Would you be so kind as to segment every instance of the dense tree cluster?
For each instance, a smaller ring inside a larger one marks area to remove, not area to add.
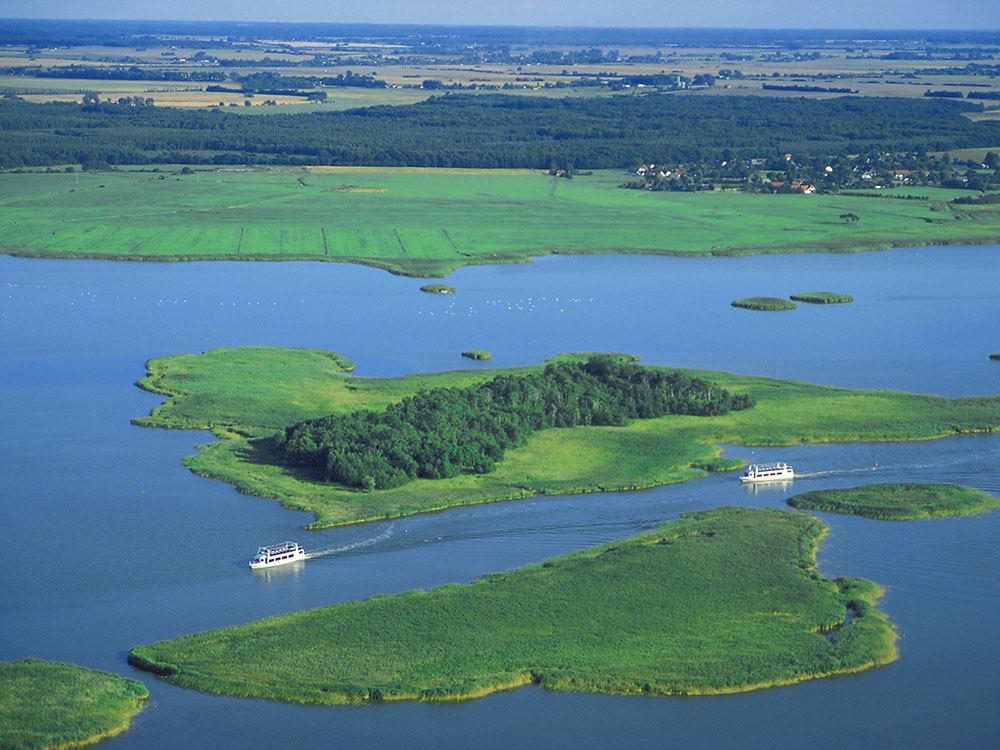
[[[414,166],[547,169],[555,164],[579,169],[627,168],[654,158],[667,163],[704,163],[734,159],[767,158],[783,154],[854,154],[872,151],[935,151],[1000,144],[1000,121],[973,122],[962,115],[978,106],[949,100],[888,98],[784,99],[761,97],[691,97],[657,93],[646,95],[553,98],[500,95],[443,95],[414,105],[372,107],[347,111],[249,117],[227,111],[168,108],[83,107],[72,103],[33,104],[15,99],[0,99],[0,168],[82,163],[129,164],[171,163]]]
[[[622,425],[627,419],[656,417],[671,414],[716,415],[751,407],[752,401],[747,395],[735,395],[708,382],[676,372],[665,372],[599,355],[583,363],[551,363],[540,373],[525,375],[501,375],[488,382],[465,388],[444,388],[425,391],[388,407],[384,412],[363,411],[302,422],[288,427],[278,439],[279,447],[290,461],[315,468],[328,481],[365,489],[390,489],[416,478],[443,478],[465,473],[489,473],[508,449],[522,445],[535,430],[586,425]]]

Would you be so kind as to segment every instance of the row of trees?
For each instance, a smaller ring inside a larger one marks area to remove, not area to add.
[[[678,373],[652,369],[600,355],[582,363],[550,363],[542,372],[526,375],[503,375],[481,384],[465,388],[444,388],[421,392],[387,408],[384,412],[363,411],[302,422],[288,427],[277,441],[288,461],[314,468],[327,481],[364,489],[388,489],[417,478],[446,478],[462,473],[489,473],[508,449],[524,444],[532,433],[541,429],[587,425],[622,425],[626,420],[677,414],[714,415],[751,407],[752,401],[747,395],[735,395],[710,383]]]
[[[973,122],[962,114],[977,107],[968,103],[934,99],[848,98],[825,100],[754,97],[685,97],[657,93],[629,96],[564,98],[449,94],[407,106],[379,106],[340,112],[321,112],[251,118],[228,112],[158,107],[84,107],[71,103],[32,104],[13,98],[0,100],[0,168],[90,162],[114,164],[187,163],[321,164],[546,169],[553,165],[572,165],[577,169],[626,168],[653,158],[678,165],[773,157],[788,152],[798,155],[857,154],[871,151],[924,152],[1000,144],[1000,121]]]

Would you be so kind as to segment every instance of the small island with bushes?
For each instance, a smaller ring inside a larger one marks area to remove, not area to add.
[[[435,294],[453,294],[457,291],[455,287],[440,283],[436,283],[434,284],[427,284],[420,287],[420,291]]]
[[[996,353],[991,353],[989,357],[990,359],[996,361],[1000,361],[1000,352],[994,352]]]
[[[790,295],[790,299],[794,301],[812,304],[842,304],[849,303],[854,301],[853,296],[847,294],[831,292],[803,292]]]
[[[26,658],[11,662],[0,662],[0,746],[6,750],[79,748],[118,734],[128,729],[131,717],[143,710],[150,693],[141,682],[105,672],[93,670],[72,664]]]
[[[771,297],[751,297],[733,300],[731,304],[734,307],[758,311],[768,311],[791,310],[797,307],[795,303],[786,299]]]
[[[880,520],[911,520],[974,515],[1000,507],[1000,501],[986,492],[963,486],[951,484],[916,483],[878,483],[847,488],[811,491],[790,497],[787,502],[790,506],[800,509],[853,515]]]
[[[727,508],[685,514],[645,533],[502,573],[489,574],[469,584],[452,584],[292,613],[133,648],[128,662],[176,685],[220,694],[326,705],[401,700],[456,701],[533,683],[547,689],[639,695],[684,695],[733,693],[868,669],[897,659],[895,629],[873,605],[882,592],[876,584],[857,578],[826,579],[816,571],[816,545],[827,529],[815,516],[790,510]]]
[[[492,356],[490,352],[483,350],[466,350],[461,353],[461,356],[470,359],[478,361],[483,361],[490,360]]]

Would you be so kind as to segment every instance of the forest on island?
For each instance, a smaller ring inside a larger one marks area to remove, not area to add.
[[[218,108],[191,110],[153,106],[135,106],[131,101],[34,104],[14,98],[0,99],[0,168],[81,164],[86,168],[146,164],[283,164],[548,169],[555,166],[578,169],[631,168],[653,159],[663,163],[702,163],[763,158],[790,153],[795,156],[867,153],[871,151],[922,152],[1000,144],[1000,122],[974,122],[963,115],[981,106],[947,99],[841,98],[827,100],[756,97],[686,96],[659,94],[569,98],[449,94],[411,105],[370,107],[338,112],[319,112],[252,117]]]
[[[410,396],[380,412],[362,411],[300,422],[289,427],[276,439],[280,450],[290,462],[311,467],[326,481],[367,490],[395,488],[417,478],[439,479],[464,473],[481,474],[491,472],[507,450],[524,444],[534,431],[561,427],[622,425],[628,420],[679,414],[710,416],[748,408],[754,404],[748,395],[735,395],[714,384],[676,372],[657,370],[599,355],[584,362],[552,363],[541,372],[527,375],[503,375],[472,387],[432,389]]]

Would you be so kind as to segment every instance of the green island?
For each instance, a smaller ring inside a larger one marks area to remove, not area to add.
[[[457,292],[456,288],[445,284],[427,284],[420,287],[420,291],[437,294],[453,294]]]
[[[461,356],[470,359],[478,361],[485,361],[490,360],[492,356],[490,352],[483,350],[466,350],[461,353]]]
[[[780,298],[770,297],[750,297],[735,300],[730,304],[734,307],[758,311],[771,311],[790,310],[796,308],[796,304],[792,301]]]
[[[332,705],[377,700],[462,700],[531,683],[550,689],[627,694],[714,694],[738,692],[862,670],[896,659],[895,630],[872,605],[882,592],[874,583],[854,578],[826,579],[816,572],[815,550],[826,528],[817,518],[793,510],[725,508],[686,514],[649,532],[503,573],[487,575],[467,585],[454,584],[308,610],[133,648],[128,661],[179,686],[223,694]]]
[[[315,469],[287,463],[276,444],[278,434],[297,422],[365,410],[379,411],[425,389],[466,387],[487,382],[501,373],[512,375],[541,372],[546,364],[499,370],[478,369],[388,378],[366,378],[345,374],[354,364],[331,352],[273,347],[245,347],[151,359],[139,386],[168,397],[163,404],[133,423],[143,426],[211,430],[218,439],[184,461],[195,473],[231,483],[247,494],[279,499],[284,506],[314,514],[310,528],[322,528],[477,503],[523,498],[539,493],[551,494],[643,488],[705,476],[706,472],[741,468],[743,459],[722,459],[719,445],[771,446],[826,442],[917,440],[1000,429],[1000,396],[954,398],[879,390],[856,390],[713,371],[679,371],[754,401],[754,407],[715,416],[677,414],[629,421],[623,426],[584,426],[536,431],[522,446],[507,451],[491,473],[463,474],[444,479],[417,479],[390,489],[369,491],[325,482]],[[587,354],[554,357],[547,362],[586,361]]]
[[[986,492],[963,486],[951,484],[916,483],[878,483],[847,488],[810,491],[792,496],[786,501],[790,506],[800,509],[853,515],[880,520],[911,520],[974,515],[1000,507],[1000,501]]]
[[[737,256],[766,252],[846,252],[926,245],[991,243],[1000,240],[1000,205],[968,206],[949,202],[970,191],[930,187],[901,188],[876,198],[845,193],[808,196],[714,191],[656,193],[619,189],[624,170],[599,170],[587,178],[554,180],[532,170],[344,167],[259,167],[242,170],[198,166],[184,174],[168,167],[62,174],[0,172],[0,252],[21,256],[156,261],[233,260],[308,260],[359,263],[414,277],[441,277],[465,265],[523,262],[549,254],[635,253],[686,256]],[[622,227],[670,226],[671,232],[622,231]],[[862,218],[848,223],[837,217],[846,213]],[[552,231],[553,216],[559,216],[559,232]]]
[[[83,747],[128,730],[131,717],[143,710],[150,693],[141,682],[71,664],[27,658],[15,661],[0,662],[0,748],[7,750],[48,750]]]
[[[790,295],[790,299],[794,301],[812,304],[840,304],[849,303],[854,301],[853,296],[847,294],[831,292],[803,292]]]
[[[992,360],[996,361],[1000,361],[1000,352],[995,352],[997,353],[991,353],[989,358]]]

